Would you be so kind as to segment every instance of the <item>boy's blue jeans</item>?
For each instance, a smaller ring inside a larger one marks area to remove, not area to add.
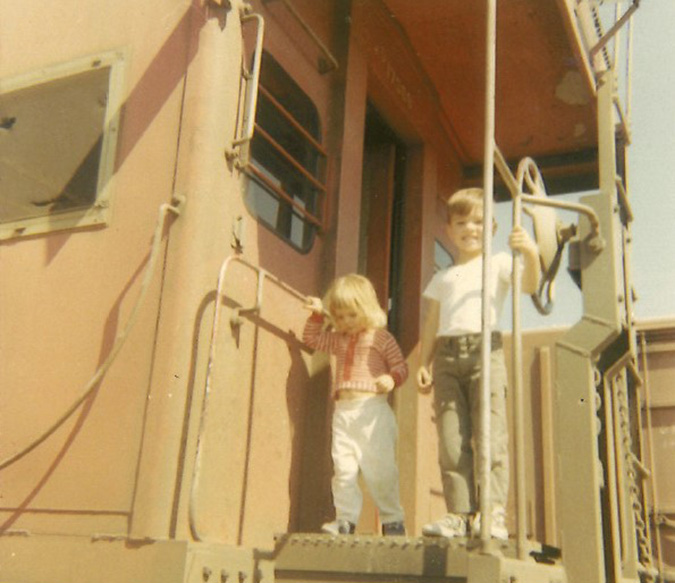
[[[472,334],[462,336],[438,338],[433,366],[435,415],[439,441],[439,462],[446,505],[448,512],[465,514],[477,512],[477,494],[474,479],[474,469],[480,461],[474,451],[479,452],[480,428],[479,408],[481,361],[481,334]],[[509,480],[508,437],[506,410],[507,375],[500,334],[495,332],[492,336],[490,383],[491,390],[490,417],[491,426],[490,435],[491,468],[490,481],[492,504],[506,506]]]

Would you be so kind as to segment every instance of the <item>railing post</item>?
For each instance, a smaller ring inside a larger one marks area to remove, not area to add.
[[[480,495],[481,527],[480,537],[484,550],[490,550],[492,544],[491,539],[492,503],[490,488],[491,459],[490,442],[491,431],[490,422],[490,400],[491,308],[491,304],[489,295],[491,274],[492,235],[494,175],[496,50],[496,22],[497,0],[488,0],[486,27],[486,75],[485,120],[483,181],[484,191],[482,293],[481,391],[479,457],[478,479]]]

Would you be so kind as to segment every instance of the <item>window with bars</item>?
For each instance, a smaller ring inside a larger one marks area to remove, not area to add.
[[[322,227],[323,210],[326,196],[326,153],[321,144],[321,126],[317,108],[311,100],[273,58],[267,53],[263,53],[254,135],[251,142],[249,162],[246,167],[248,178],[245,195],[247,207],[259,220],[292,246],[302,252],[307,252],[312,246],[316,232]]]

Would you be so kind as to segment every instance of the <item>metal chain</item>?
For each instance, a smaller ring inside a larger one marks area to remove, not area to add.
[[[620,382],[616,382],[616,394],[618,406],[621,435],[624,459],[627,471],[631,501],[639,547],[639,561],[644,570],[644,581],[650,582],[655,580],[654,576],[653,561],[651,549],[651,543],[644,517],[644,509],[640,497],[640,489],[637,484],[636,475],[639,470],[636,466],[637,459],[632,450],[632,437],[630,431],[630,416],[628,400],[627,383],[625,377]]]

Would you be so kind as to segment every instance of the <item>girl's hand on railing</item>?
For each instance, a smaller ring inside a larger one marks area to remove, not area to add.
[[[322,301],[319,297],[308,296],[304,305],[304,307],[314,313],[325,314],[323,306]]]

